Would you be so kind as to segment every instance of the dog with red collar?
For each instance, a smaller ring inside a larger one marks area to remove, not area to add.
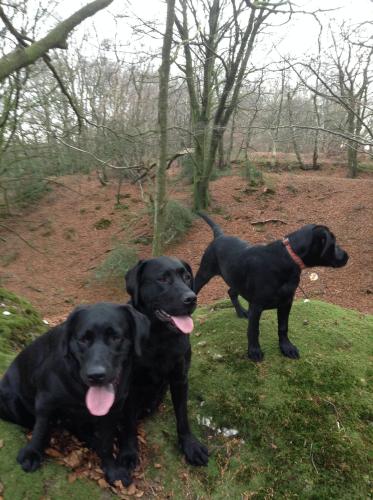
[[[254,361],[260,361],[264,358],[259,342],[259,324],[262,311],[277,308],[279,345],[281,351],[284,356],[295,359],[299,358],[299,352],[295,345],[290,342],[288,335],[288,320],[295,293],[300,281],[301,271],[305,268],[323,266],[336,268],[345,266],[348,260],[348,254],[336,244],[336,239],[333,233],[324,225],[309,224],[288,235],[282,240],[278,240],[266,245],[252,245],[236,237],[226,236],[217,224],[205,214],[200,215],[213,230],[214,238],[205,251],[195,279],[195,290],[197,294],[208,283],[211,278],[217,275],[222,277],[229,287],[228,293],[238,316],[249,320],[248,331],[248,357]],[[239,295],[249,302],[248,312],[243,308],[238,299]]]

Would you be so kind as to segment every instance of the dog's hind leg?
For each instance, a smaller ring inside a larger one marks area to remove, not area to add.
[[[257,362],[262,361],[264,356],[259,343],[259,326],[260,318],[263,310],[261,306],[255,305],[250,305],[248,313],[249,318],[248,333],[248,357],[252,360]]]
[[[237,292],[231,288],[228,291],[229,296],[234,307],[238,317],[240,318],[244,318],[248,319],[248,312],[244,309],[239,301]]]
[[[220,274],[218,265],[213,248],[210,245],[206,250],[203,256],[198,270],[195,278],[194,287],[194,291],[197,295],[201,289],[216,275]]]
[[[290,312],[292,305],[292,301],[282,304],[277,308],[278,326],[279,345],[281,351],[284,356],[294,359],[299,359],[299,352],[296,346],[291,343],[288,337],[288,321]]]

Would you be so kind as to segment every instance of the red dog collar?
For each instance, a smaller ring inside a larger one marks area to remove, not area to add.
[[[298,265],[301,270],[305,269],[307,267],[306,266],[302,260],[294,251],[291,246],[288,238],[284,238],[282,241],[285,247],[293,261]]]

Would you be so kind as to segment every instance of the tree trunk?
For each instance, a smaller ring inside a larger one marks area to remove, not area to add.
[[[164,241],[165,220],[167,199],[166,188],[167,147],[168,145],[168,133],[167,129],[168,123],[168,103],[169,77],[171,62],[170,58],[172,42],[172,37],[175,14],[175,0],[167,0],[167,7],[166,30],[164,35],[162,53],[162,61],[159,72],[159,89],[158,112],[158,120],[160,131],[159,159],[156,172],[156,188],[154,204],[154,231],[152,252],[154,256],[158,255],[162,252]]]
[[[290,128],[293,147],[297,160],[299,164],[300,168],[305,169],[305,166],[300,153],[296,139],[294,123],[293,115],[292,110],[292,99],[291,92],[287,92],[288,107],[288,111]]]

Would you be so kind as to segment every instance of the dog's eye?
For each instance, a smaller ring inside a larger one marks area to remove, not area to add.
[[[157,281],[161,283],[170,283],[171,279],[169,276],[162,276],[158,278]]]
[[[189,274],[191,273],[185,272],[183,276],[184,281],[188,283],[190,283],[192,279],[192,276]]]
[[[88,345],[92,340],[92,333],[90,332],[86,332],[83,336],[78,339],[78,342],[83,345]]]

